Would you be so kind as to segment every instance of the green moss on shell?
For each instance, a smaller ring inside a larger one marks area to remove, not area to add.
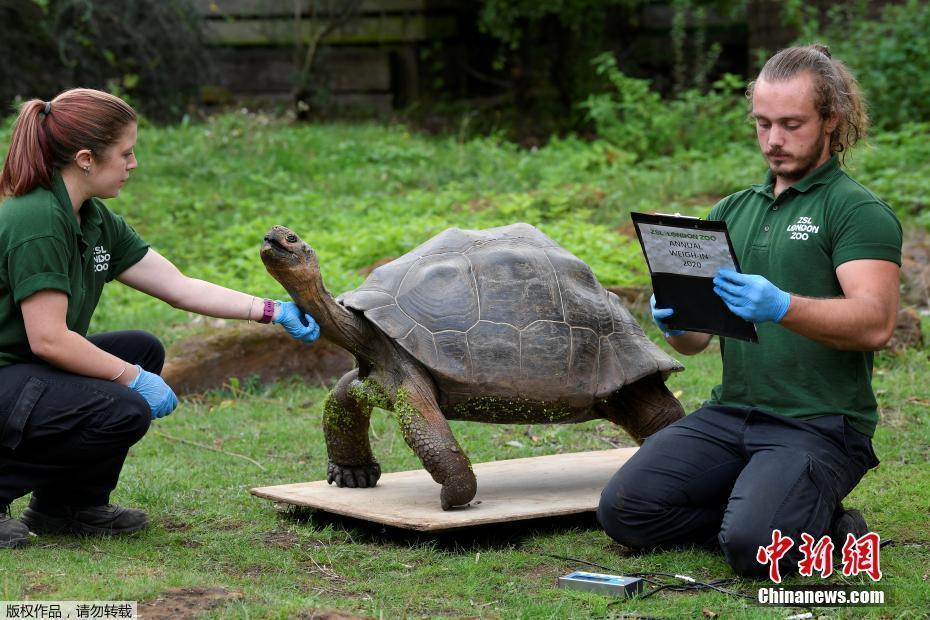
[[[454,419],[459,419],[493,423],[524,422],[553,423],[561,423],[568,419],[577,420],[579,413],[562,403],[549,403],[516,397],[510,397],[485,396],[473,399],[450,408],[450,413]]]

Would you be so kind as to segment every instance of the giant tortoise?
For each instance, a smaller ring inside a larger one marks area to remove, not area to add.
[[[323,424],[329,459],[328,481],[342,487],[372,487],[380,477],[380,468],[372,453],[368,437],[369,419],[373,405],[395,412],[406,441],[441,488],[441,508],[466,505],[476,494],[476,479],[469,460],[449,429],[448,419],[503,423],[575,423],[603,417],[623,427],[637,442],[683,416],[682,406],[664,385],[665,377],[683,367],[652,343],[616,295],[603,289],[587,265],[533,226],[521,223],[484,230],[448,229],[403,256],[374,270],[360,287],[334,299],[324,286],[315,252],[287,227],[275,226],[266,234],[260,254],[266,267],[303,310],[314,315],[326,337],[355,355],[357,367],[342,377],[324,403]]]

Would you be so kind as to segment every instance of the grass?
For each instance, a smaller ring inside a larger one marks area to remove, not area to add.
[[[30,548],[0,553],[1,599],[111,599],[149,601],[162,597],[191,613],[214,618],[291,618],[326,609],[380,617],[487,617],[491,618],[696,617],[784,617],[804,609],[772,609],[717,592],[663,593],[628,601],[554,588],[558,576],[586,565],[551,556],[573,557],[607,566],[619,573],[650,571],[683,574],[702,580],[734,577],[720,555],[695,550],[632,555],[584,519],[493,528],[457,536],[406,536],[357,523],[282,512],[247,492],[252,487],[324,478],[326,457],[320,422],[324,389],[284,379],[272,385],[220,390],[185,399],[173,415],[159,422],[131,452],[112,501],[147,509],[154,524],[131,539],[38,538]],[[399,126],[291,126],[261,117],[231,114],[201,126],[142,129],[138,151],[142,166],[120,199],[111,202],[158,249],[189,273],[262,295],[280,296],[282,291],[263,269],[256,253],[263,232],[275,222],[288,225],[317,247],[330,289],[338,293],[362,281],[357,270],[384,256],[397,256],[447,226],[482,227],[522,220],[533,222],[592,265],[605,284],[647,284],[639,248],[623,227],[630,209],[705,213],[715,200],[760,178],[760,162],[751,144],[708,159],[692,154],[631,167],[618,164],[609,147],[567,139],[530,152],[488,138],[461,143],[451,138],[422,138]],[[883,416],[874,441],[882,466],[869,473],[847,501],[865,512],[873,529],[896,543],[882,550],[883,582],[892,599],[884,608],[818,608],[827,617],[924,617],[930,594],[930,466],[928,351],[878,355],[875,383]],[[453,430],[473,462],[606,448],[629,441],[620,430],[602,421],[573,426],[453,424]],[[925,127],[876,138],[875,147],[857,157],[857,178],[889,198],[910,230],[929,227],[919,200],[928,194],[923,167],[930,154]],[[145,326],[169,341],[201,328],[193,318],[118,286],[109,287],[94,323],[95,330]],[[688,411],[699,405],[721,374],[718,355],[707,353],[684,360],[688,369],[669,380]],[[386,472],[420,467],[387,413],[375,412],[371,443]],[[742,580],[726,587],[752,594],[763,582]],[[870,585],[869,578],[832,576],[828,582]],[[172,438],[213,446],[223,452],[207,450]],[[820,579],[791,578],[793,584],[820,583]],[[182,593],[177,588],[223,588]],[[232,453],[255,459],[264,470]]]

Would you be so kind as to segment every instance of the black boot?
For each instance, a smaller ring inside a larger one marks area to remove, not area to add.
[[[21,547],[27,544],[29,540],[29,528],[20,521],[10,517],[9,505],[0,506],[0,548],[14,548]]]
[[[65,506],[48,509],[44,507],[37,509],[35,499],[33,499],[20,518],[34,533],[51,534],[67,533],[90,536],[105,535],[113,536],[134,533],[148,526],[148,515],[139,509],[126,508],[113,504],[89,507],[75,507]]]
[[[855,509],[845,509],[842,504],[839,504],[833,515],[833,520],[830,533],[836,549],[841,550],[847,539],[847,534],[853,534],[857,540],[869,532],[869,528],[861,512]]]

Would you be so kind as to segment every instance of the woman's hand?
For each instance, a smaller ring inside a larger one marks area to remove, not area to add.
[[[159,375],[146,371],[137,365],[139,372],[135,379],[128,386],[140,394],[149,405],[152,412],[152,420],[169,415],[178,405],[178,399],[170,387]]]
[[[280,324],[290,336],[298,340],[309,343],[313,342],[320,336],[320,329],[313,317],[309,314],[303,313],[295,303],[277,301],[274,303],[278,306],[278,310],[272,319],[272,324]]]

